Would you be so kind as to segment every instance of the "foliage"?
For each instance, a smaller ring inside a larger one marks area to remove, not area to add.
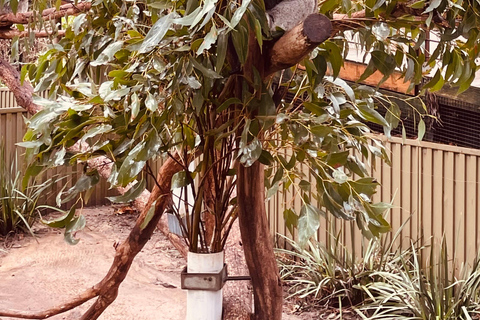
[[[15,232],[20,230],[29,232],[33,234],[31,227],[39,215],[40,210],[44,208],[43,204],[45,200],[45,193],[54,181],[51,179],[37,185],[35,181],[31,182],[25,187],[22,186],[22,177],[18,159],[16,155],[10,158],[6,155],[4,144],[1,141],[0,146],[0,235],[5,236],[11,232]]]
[[[480,254],[475,260],[471,269],[465,265],[461,271],[460,278],[456,278],[453,263],[449,258],[446,242],[442,241],[439,251],[436,247],[418,246],[412,243],[410,247],[400,250],[393,245],[399,239],[401,227],[390,241],[384,236],[379,239],[370,239],[357,256],[340,241],[341,231],[336,235],[330,232],[326,244],[315,241],[309,241],[309,248],[304,248],[294,241],[287,239],[287,243],[291,246],[291,250],[277,249],[279,263],[282,277],[289,287],[292,296],[308,299],[313,304],[335,304],[355,306],[358,315],[365,319],[422,319],[426,320],[443,319],[469,319],[476,318],[480,312],[479,292],[480,288]],[[422,257],[428,248],[429,252],[428,259],[422,263]],[[355,243],[351,243],[349,247],[354,248]]]
[[[397,68],[412,86],[419,84],[432,70],[436,74],[423,88],[435,91],[448,82],[465,89],[473,81],[478,37],[476,3],[443,1],[406,3],[398,1],[370,0],[359,2],[329,0],[320,3],[319,11],[333,18],[338,13],[354,14],[364,11],[364,17],[357,20],[320,46],[302,64],[302,70],[292,67],[264,81],[258,69],[253,70],[250,78],[239,72],[249,65],[249,49],[258,45],[260,51],[268,49],[268,43],[275,39],[268,28],[263,0],[247,0],[240,2],[217,0],[135,1],[108,0],[92,3],[92,10],[75,17],[65,30],[65,36],[38,58],[39,63],[23,66],[22,77],[34,81],[37,91],[50,90],[52,100],[36,99],[44,109],[31,119],[24,143],[33,173],[46,166],[71,164],[101,155],[109,157],[115,164],[108,180],[112,186],[124,186],[138,179],[142,188],[147,160],[178,154],[185,170],[174,177],[173,185],[185,187],[198,179],[199,185],[184,228],[191,251],[218,251],[222,246],[197,243],[198,237],[205,239],[201,207],[206,206],[215,219],[215,240],[224,239],[235,211],[228,213],[232,188],[222,183],[235,174],[236,161],[248,166],[258,160],[268,166],[266,186],[269,195],[294,185],[303,203],[301,211],[286,210],[284,214],[290,228],[299,227],[301,246],[316,232],[324,208],[337,217],[355,221],[367,236],[374,237],[390,229],[382,214],[388,206],[371,202],[377,182],[369,176],[362,159],[350,153],[355,150],[369,161],[378,156],[386,160],[386,153],[381,143],[370,136],[366,123],[370,121],[382,125],[386,133],[399,124],[399,110],[392,104],[386,116],[382,116],[375,108],[383,96],[372,88],[344,83],[338,76],[348,49],[347,42],[353,34],[357,35],[368,59],[368,66],[360,81],[378,69],[387,79]],[[85,192],[100,180],[96,169],[87,169],[82,179],[84,183],[64,197]],[[427,28],[440,34],[442,41],[428,57],[425,45]],[[203,187],[212,172],[214,179],[210,207]],[[314,178],[311,182],[298,169],[300,165],[307,166]],[[76,143],[83,146],[79,153],[68,149]],[[187,170],[192,157],[196,158],[194,171]],[[295,96],[291,103],[282,98],[288,92]],[[468,35],[468,41],[462,42],[461,35]]]
[[[413,250],[410,259],[403,257],[400,264],[390,272],[376,271],[371,275],[379,279],[361,287],[368,294],[369,298],[359,310],[368,315],[368,319],[454,319],[463,319],[468,320],[480,313],[479,291],[480,287],[480,255],[475,259],[472,270],[464,267],[459,280],[455,276],[454,271],[448,267],[453,263],[449,260],[446,242],[442,241],[441,247],[438,252],[432,246],[426,267],[422,267],[418,250]]]
[[[391,240],[387,240],[387,236],[383,235],[379,238],[373,238],[362,244],[362,252],[355,252],[353,239],[358,239],[352,235],[352,243],[348,245],[340,241],[345,230],[344,226],[336,234],[331,223],[325,243],[314,240],[309,240],[307,249],[293,240],[285,238],[287,245],[292,249],[276,249],[277,253],[281,276],[288,285],[291,295],[309,299],[313,304],[335,304],[340,301],[340,305],[354,306],[362,303],[367,296],[362,288],[378,279],[374,274],[381,271],[387,274],[393,271],[400,260],[411,255],[410,250],[401,250],[394,245],[399,238],[402,228],[395,233]],[[354,226],[351,222],[352,233]]]

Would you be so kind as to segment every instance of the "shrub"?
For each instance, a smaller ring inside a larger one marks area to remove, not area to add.
[[[22,177],[17,155],[9,157],[6,155],[4,143],[0,141],[0,235],[5,236],[10,233],[22,230],[33,234],[31,227],[38,215],[39,210],[47,207],[42,205],[39,201],[45,199],[45,192],[53,183],[52,179],[37,185],[35,181],[31,181],[24,187],[22,187]]]
[[[277,249],[280,272],[283,279],[289,286],[290,296],[297,296],[301,298],[307,298],[318,303],[325,303],[347,305],[355,305],[361,303],[366,296],[362,288],[365,284],[375,281],[374,273],[378,271],[388,271],[392,264],[399,260],[398,256],[409,256],[409,251],[395,251],[392,246],[400,234],[401,228],[388,243],[385,237],[368,240],[361,253],[361,259],[355,259],[355,252],[350,252],[346,245],[340,242],[341,232],[335,234],[330,230],[327,245],[311,239],[308,243],[307,248],[303,248],[296,242],[290,239],[285,238],[292,250]]]
[[[409,260],[402,258],[400,264],[390,272],[379,271],[372,274],[378,280],[361,287],[370,296],[359,309],[358,313],[366,319],[416,319],[435,320],[460,319],[471,320],[472,316],[480,314],[478,295],[480,287],[480,256],[476,258],[471,271],[464,267],[458,280],[449,266],[453,263],[448,258],[448,252],[446,243],[443,239],[439,252],[435,252],[435,247],[431,248],[430,257],[423,268],[419,258],[419,250],[412,250],[413,254]]]

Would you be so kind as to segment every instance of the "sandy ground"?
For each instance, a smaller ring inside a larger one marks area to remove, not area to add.
[[[103,278],[112,263],[115,251],[113,246],[126,238],[137,216],[133,214],[117,214],[114,207],[102,207],[82,209],[87,219],[87,228],[76,235],[81,239],[77,245],[71,246],[64,241],[62,232],[37,224],[34,228],[37,237],[17,235],[15,239],[0,240],[0,309],[11,309],[27,311],[41,311],[68,301]],[[180,272],[187,263],[161,233],[156,231],[141,253],[137,255],[128,276],[120,287],[119,294],[115,301],[98,319],[107,320],[185,320],[186,292],[180,289]],[[321,310],[299,313],[297,303],[288,300],[284,305],[283,320],[340,319],[352,319],[340,316],[337,311],[329,311]],[[91,303],[86,304],[71,311],[49,318],[57,320],[61,319],[76,320],[88,308]],[[14,318],[0,317],[0,320],[10,320]]]
[[[68,300],[103,278],[110,266],[114,256],[114,244],[126,237],[135,219],[133,214],[116,215],[112,207],[100,207],[92,209],[84,209],[83,213],[87,218],[87,228],[77,235],[82,239],[77,245],[71,246],[64,241],[61,232],[40,226],[36,227],[37,239],[26,237],[22,240],[12,242],[0,251],[0,308],[23,310],[43,310]],[[160,233],[156,232],[143,250],[136,258],[126,279],[120,288],[118,297],[100,318],[106,320],[147,320],[160,319],[171,320],[184,319],[185,315],[184,307],[187,293],[180,289],[180,271],[186,263]],[[85,305],[67,313],[50,318],[52,319],[76,319],[89,305]],[[6,320],[12,318],[0,318]]]
[[[135,214],[116,214],[113,207],[101,207],[84,209],[83,213],[87,219],[87,228],[77,235],[81,240],[77,245],[71,246],[65,242],[61,231],[47,228],[39,223],[35,227],[36,239],[27,236],[0,242],[0,309],[11,309],[27,311],[38,311],[47,309],[67,301],[102,279],[111,265],[114,255],[114,244],[126,238],[135,220]],[[105,320],[185,320],[186,292],[180,289],[180,273],[186,262],[158,230],[136,258],[126,279],[121,286],[116,300],[99,319]],[[49,319],[76,319],[91,305],[88,303],[78,308]],[[311,315],[297,316],[290,314],[293,306],[286,305],[283,319],[287,320],[312,319]],[[2,317],[1,320],[14,319]]]

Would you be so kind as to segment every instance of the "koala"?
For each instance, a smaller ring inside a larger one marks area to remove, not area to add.
[[[270,30],[274,31],[278,27],[286,31],[290,30],[309,15],[318,11],[317,6],[317,0],[264,0],[265,6],[267,10],[267,19],[269,24]]]
[[[19,0],[18,3],[17,9],[17,13],[23,13],[28,11],[29,1],[27,0]],[[11,9],[9,1],[5,1],[3,5],[4,6],[0,6],[0,15],[9,14],[7,13],[12,13],[12,9]]]

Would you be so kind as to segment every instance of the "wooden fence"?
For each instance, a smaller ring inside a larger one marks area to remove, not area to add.
[[[437,239],[445,235],[449,249],[455,252],[455,258],[459,261],[471,262],[480,248],[480,190],[479,186],[480,174],[480,150],[408,140],[403,143],[402,139],[394,138],[385,143],[391,154],[391,167],[378,160],[371,168],[373,176],[382,184],[375,196],[375,201],[389,202],[393,199],[393,208],[388,217],[394,231],[398,230],[404,222],[399,245],[406,246],[411,242],[421,238],[428,240],[432,235]],[[15,143],[22,140],[25,129],[23,117],[27,116],[23,109],[17,107],[10,92],[0,89],[0,138],[4,139],[8,155],[15,152]],[[356,227],[349,222],[337,220],[327,215],[326,219],[322,218],[320,231],[318,235],[319,240],[328,241],[328,225],[338,232],[343,226],[342,241],[347,244],[353,243],[357,252],[361,252],[364,241]],[[284,203],[289,203],[293,195],[287,193],[274,196],[266,205],[272,232],[288,235],[283,219]],[[106,204],[105,196],[113,194],[108,189],[107,181],[101,180],[90,200],[89,205]],[[75,181],[81,174],[81,167],[53,170],[47,174],[45,178],[58,174],[68,176],[69,180]],[[60,190],[58,184],[50,194],[54,197]],[[292,205],[299,211],[301,202],[295,200]],[[157,170],[158,164],[152,164],[152,170]],[[24,152],[19,148],[19,153]],[[153,185],[151,180],[148,185]]]
[[[398,229],[402,230],[397,244],[404,248],[420,238],[428,245],[432,240],[438,244],[444,235],[450,252],[455,252],[451,258],[456,260],[458,268],[463,261],[471,265],[480,247],[480,190],[479,186],[480,174],[480,150],[409,140],[403,141],[399,137],[386,141],[386,146],[390,152],[392,165],[390,166],[378,160],[371,167],[372,174],[381,184],[373,200],[393,203],[393,208],[390,212],[387,219],[391,224],[393,232],[386,236],[391,238]],[[360,253],[366,242],[354,223],[338,220],[327,214],[326,219],[322,218],[318,239],[324,243],[329,243],[331,231],[338,232],[343,229],[340,240],[348,247],[354,246],[355,253]],[[283,203],[292,202],[292,194],[287,193],[274,196],[268,203],[267,209],[271,230],[277,233],[290,236],[283,219]],[[297,213],[301,206],[300,201],[293,201]]]

